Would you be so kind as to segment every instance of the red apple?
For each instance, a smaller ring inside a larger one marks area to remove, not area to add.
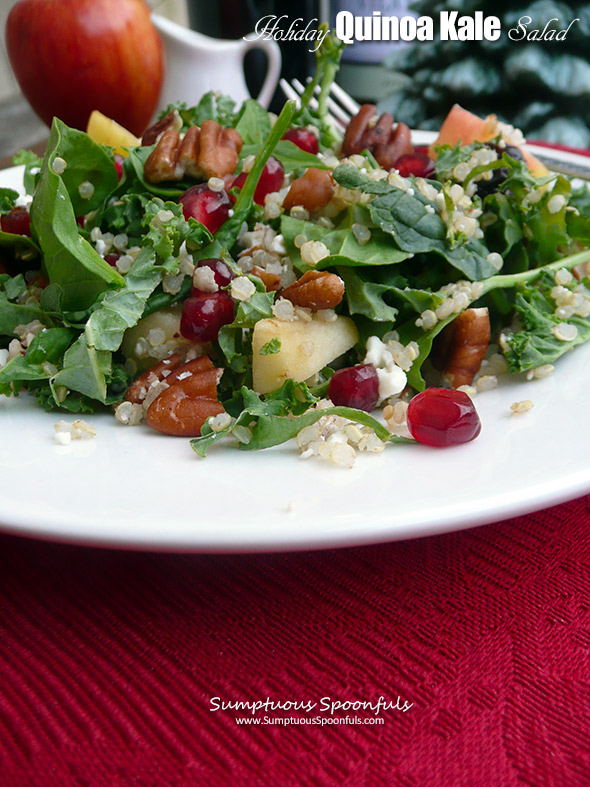
[[[6,23],[6,43],[8,56],[23,93],[42,120],[50,125],[54,116],[77,129],[85,129],[90,114],[95,108],[114,120],[140,137],[155,111],[163,80],[164,52],[161,40],[150,19],[150,10],[144,0],[19,0],[11,10]]]

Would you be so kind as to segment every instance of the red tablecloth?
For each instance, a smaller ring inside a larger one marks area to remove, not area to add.
[[[590,785],[590,497],[532,515],[469,531],[382,546],[291,555],[213,556],[143,554],[79,548],[1,536],[0,667],[0,783],[5,787],[60,785],[156,786],[183,785],[320,785],[430,787],[437,786]],[[317,707],[295,712],[213,710],[221,702],[317,702]],[[396,702],[407,710],[321,710],[322,697],[332,701]],[[384,724],[268,724],[263,719],[338,720],[345,718],[383,719]],[[238,725],[236,717],[260,719],[260,725]]]

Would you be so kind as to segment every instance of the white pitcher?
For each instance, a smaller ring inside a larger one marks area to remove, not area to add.
[[[195,105],[204,93],[213,90],[228,94],[239,104],[250,97],[244,77],[244,56],[251,49],[261,49],[267,56],[267,73],[258,100],[266,109],[278,84],[281,68],[281,55],[279,47],[275,41],[261,38],[253,40],[223,40],[209,37],[172,22],[158,14],[152,14],[152,20],[163,41],[166,54],[166,73],[159,104],[159,110],[176,101],[183,101],[189,106]]]

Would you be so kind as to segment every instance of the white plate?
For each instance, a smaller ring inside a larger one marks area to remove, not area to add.
[[[123,427],[108,413],[90,417],[97,430],[96,438],[59,447],[54,441],[53,423],[65,416],[41,412],[25,393],[16,399],[0,398],[0,522],[5,531],[90,544],[188,551],[259,551],[308,549],[382,542],[466,528],[556,504],[590,491],[590,420],[587,413],[590,344],[577,349],[559,361],[554,375],[538,381],[511,380],[497,389],[478,396],[476,402],[483,426],[481,436],[471,444],[439,450],[417,445],[390,446],[382,455],[361,455],[352,471],[341,469],[316,459],[301,461],[292,445],[255,453],[213,447],[207,460],[195,456],[187,439],[164,437],[144,427]],[[535,407],[524,415],[510,415],[511,402],[532,398]],[[20,168],[1,172],[1,185],[20,187]]]

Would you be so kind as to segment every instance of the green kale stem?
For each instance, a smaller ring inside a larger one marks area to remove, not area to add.
[[[563,268],[570,269],[576,266],[590,261],[590,250],[586,250],[563,258],[544,266],[515,274],[500,274],[489,278],[483,281],[484,288],[482,295],[499,288],[510,288],[519,283],[525,283],[536,279],[542,272],[549,271],[556,271]]]

